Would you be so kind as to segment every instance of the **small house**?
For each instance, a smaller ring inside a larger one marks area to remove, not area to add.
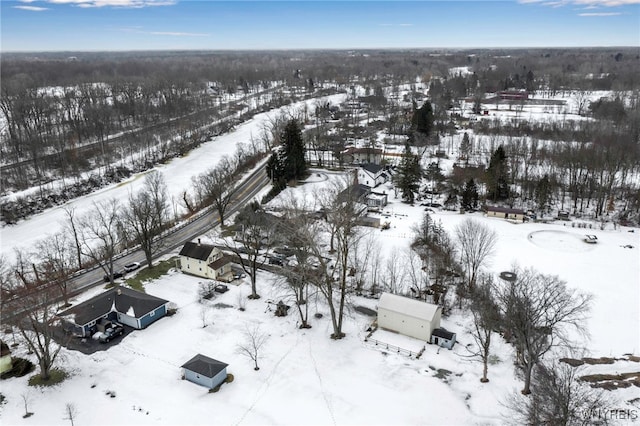
[[[358,164],[367,163],[380,164],[384,153],[383,149],[366,147],[362,148],[350,147],[341,153],[343,158],[346,163]]]
[[[197,243],[191,242],[186,242],[179,254],[180,258],[180,266],[182,272],[208,279],[215,279],[224,281],[228,281],[228,277],[232,275],[230,258],[224,255],[221,250],[212,245],[206,244],[202,244],[198,238]]]
[[[223,383],[227,377],[227,369],[228,364],[224,363],[201,354],[198,354],[181,366],[185,379],[202,386],[212,389]]]
[[[513,221],[520,222],[525,222],[526,213],[524,210],[504,207],[494,206],[486,206],[487,217],[493,217],[502,218]]]
[[[6,372],[11,371],[13,367],[12,364],[11,352],[9,347],[4,341],[0,340],[0,374],[4,374]]]
[[[92,336],[98,329],[99,325],[112,321],[116,321],[136,329],[142,329],[166,315],[169,301],[125,287],[117,287],[109,290],[75,306],[57,314],[62,321],[65,329],[81,337]]]
[[[430,343],[446,348],[450,350],[452,349],[456,341],[456,334],[448,331],[443,328],[437,328],[432,331]]]
[[[410,298],[387,293],[383,293],[379,299],[377,321],[378,327],[429,342],[433,331],[440,326],[442,311],[440,306]]]
[[[388,175],[384,168],[377,164],[367,163],[362,165],[357,171],[357,182],[373,188],[388,181]]]

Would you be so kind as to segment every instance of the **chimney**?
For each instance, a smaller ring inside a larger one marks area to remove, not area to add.
[[[117,295],[121,295],[122,293],[120,288],[118,288],[116,292]]]

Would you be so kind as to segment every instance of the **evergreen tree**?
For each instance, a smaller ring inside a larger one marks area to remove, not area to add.
[[[285,166],[284,150],[280,147],[278,147],[269,159],[266,166],[266,170],[275,190],[278,192],[286,187]]]
[[[464,132],[463,139],[460,146],[460,152],[461,156],[465,159],[466,162],[468,162],[468,159],[471,152],[471,145],[468,133]]]
[[[433,125],[433,111],[431,103],[429,101],[425,101],[423,105],[417,110],[415,108],[416,105],[414,103],[414,114],[412,120],[412,127],[416,132],[425,136],[429,136],[431,132]]]
[[[284,161],[285,177],[287,181],[294,179],[299,179],[305,176],[307,168],[305,156],[305,147],[300,127],[296,119],[291,119],[284,128],[281,137],[282,144],[285,152]]]
[[[506,159],[506,155],[503,147],[501,144],[494,152],[491,157],[489,166],[485,173],[485,179],[487,186],[487,197],[494,201],[503,200],[507,199],[509,196],[508,173],[508,165]]]
[[[551,199],[552,191],[551,183],[547,174],[545,174],[540,180],[536,186],[535,191],[535,196],[538,207],[540,211],[544,212],[548,205]]]
[[[476,208],[478,204],[478,189],[476,183],[471,177],[465,184],[462,194],[462,198],[461,203],[462,207],[467,210],[472,210]]]
[[[396,184],[401,191],[403,200],[413,205],[415,198],[415,194],[419,189],[420,180],[422,177],[422,170],[420,165],[420,161],[418,156],[412,153],[408,142],[405,146],[405,150],[402,161],[398,169]]]

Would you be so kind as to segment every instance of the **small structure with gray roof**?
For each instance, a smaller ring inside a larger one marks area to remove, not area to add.
[[[185,379],[202,386],[212,389],[223,383],[227,377],[227,364],[201,354],[198,354],[181,366],[184,370],[184,377]]]
[[[74,334],[83,337],[90,336],[96,332],[101,321],[116,321],[137,329],[142,329],[166,315],[169,301],[125,287],[117,287],[109,290],[75,306],[57,314],[62,321],[65,328]]]

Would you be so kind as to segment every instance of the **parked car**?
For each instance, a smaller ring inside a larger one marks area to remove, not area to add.
[[[223,284],[218,284],[214,287],[214,291],[220,293],[224,293],[228,291],[229,289],[227,285]]]
[[[283,266],[284,266],[284,261],[282,258],[276,257],[270,257],[268,263],[272,265]]]
[[[131,262],[133,263],[126,264],[124,267],[125,272],[130,272],[140,268],[141,264],[138,262]]]
[[[124,334],[124,330],[123,326],[117,323],[112,323],[112,324],[111,328],[106,329],[104,333],[99,337],[99,341],[102,343],[106,343],[110,341],[117,336],[121,336]]]
[[[114,271],[113,274],[113,278],[114,280],[117,279],[124,277],[124,271]],[[109,275],[107,274],[105,274],[103,278],[104,282],[109,282],[111,281]]]

